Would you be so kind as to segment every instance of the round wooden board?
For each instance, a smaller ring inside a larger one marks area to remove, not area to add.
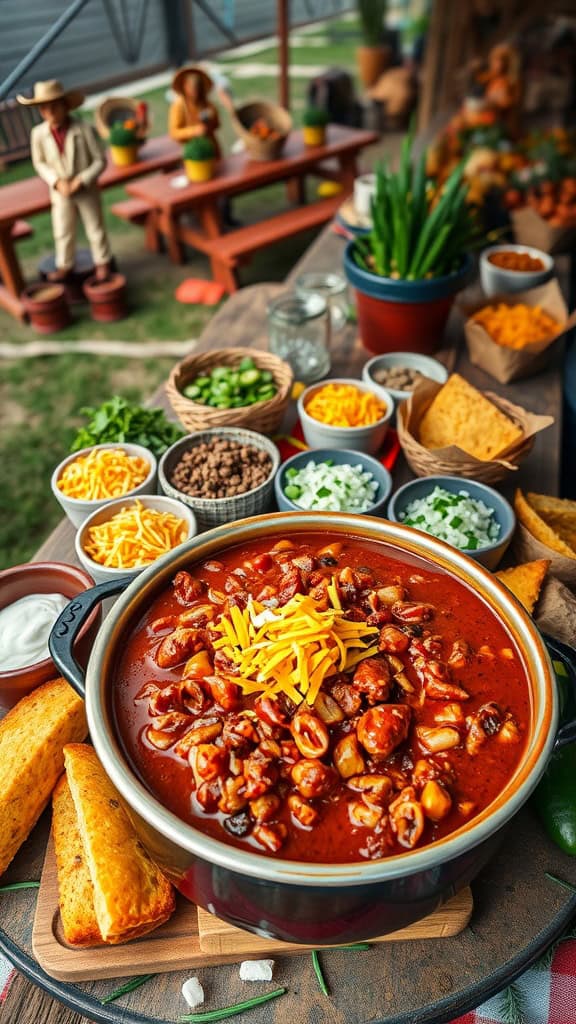
[[[328,951],[320,954],[331,997],[321,995],[308,956],[277,958],[273,985],[248,986],[240,982],[236,965],[205,968],[199,972],[206,994],[205,1010],[222,1007],[277,986],[286,986],[288,994],[249,1013],[251,1024],[279,1024],[287,1019],[299,1024],[409,1024],[442,1024],[478,1005],[512,981],[559,935],[576,911],[576,898],[544,877],[546,870],[576,885],[576,860],[565,855],[548,841],[531,810],[522,810],[506,833],[500,850],[473,885],[475,907],[470,926],[454,938],[402,942],[376,947],[366,952]],[[179,989],[190,971],[155,976],[146,986],[105,1007],[99,1001],[122,983],[121,979],[73,984],[50,979],[32,958],[31,943],[35,891],[2,895],[0,946],[25,976],[75,1012],[105,1024],[162,1024],[187,1011]],[[3,878],[4,883],[40,876],[49,823],[46,814]],[[4,1006],[11,1020],[32,1021],[29,1009],[33,993],[22,979],[12,989]],[[53,1020],[72,1022],[72,1015],[61,1009]]]

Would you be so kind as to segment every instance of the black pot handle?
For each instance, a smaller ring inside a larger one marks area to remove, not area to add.
[[[85,673],[74,656],[73,645],[82,626],[95,606],[105,599],[121,592],[126,589],[133,577],[124,576],[116,580],[103,583],[81,593],[64,608],[55,623],[50,634],[48,644],[51,657],[61,674],[81,697],[85,697]]]
[[[563,665],[566,671],[572,692],[572,703],[576,706],[576,652],[573,648],[561,641],[546,635],[544,637],[546,645],[551,655]],[[573,717],[561,725],[557,734],[554,749],[558,750],[568,744],[576,742],[576,718]]]

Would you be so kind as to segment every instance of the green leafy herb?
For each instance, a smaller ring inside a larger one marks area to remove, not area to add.
[[[128,982],[111,993],[100,1001],[103,1006],[116,1000],[122,996],[139,988],[155,976],[152,974],[146,974],[132,979]]]
[[[329,119],[328,112],[322,108],[310,106],[305,109],[302,118],[303,125],[307,127],[322,127],[328,124]]]
[[[312,950],[312,961],[314,970],[321,992],[328,997],[329,994],[329,990],[320,964],[318,952],[317,950]]]
[[[137,144],[138,138],[134,128],[127,128],[122,122],[116,122],[111,125],[109,136],[109,144],[115,146],[133,146]]]
[[[204,1023],[222,1020],[244,1012],[278,997],[286,993],[287,989],[283,987],[266,994],[252,998],[218,1010],[197,1013],[193,1013],[181,1016],[178,1020],[192,1024],[204,1024]]]
[[[526,1024],[526,1012],[525,997],[517,985],[512,984],[500,994],[500,1001],[499,1012],[505,1024]]]
[[[0,893],[5,893],[29,889],[38,889],[40,886],[40,881],[30,880],[31,881],[26,881],[7,884],[0,887]]]
[[[184,144],[183,151],[183,159],[188,160],[203,161],[212,160],[215,156],[215,147],[212,139],[208,136],[198,136],[189,140]]]
[[[157,456],[161,454],[176,441],[185,435],[178,426],[167,419],[163,410],[144,407],[130,402],[117,395],[96,408],[87,406],[80,411],[87,417],[88,423],[79,429],[71,445],[72,452],[97,444],[112,442],[135,443],[147,448]]]

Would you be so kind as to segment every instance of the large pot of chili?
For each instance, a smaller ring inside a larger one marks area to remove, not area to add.
[[[71,652],[74,636],[94,604],[121,588],[108,583],[78,598],[60,617],[51,636],[51,653],[63,674],[85,698],[91,737],[103,765],[123,797],[147,848],[184,895],[237,926],[285,940],[318,944],[340,943],[394,931],[428,914],[481,871],[505,827],[528,798],[541,777],[557,739],[558,707],[551,661],[544,642],[528,615],[501,583],[476,562],[433,537],[381,519],[333,513],[280,513],[221,526],[195,538],[155,563],[125,587],[96,638],[85,679]]]

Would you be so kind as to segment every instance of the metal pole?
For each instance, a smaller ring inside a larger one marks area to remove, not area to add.
[[[0,86],[0,100],[5,98],[13,87],[26,72],[77,15],[90,0],[74,0],[71,4],[33,47]]]
[[[280,77],[280,103],[285,109],[289,110],[290,105],[289,84],[289,27],[290,23],[289,12],[289,0],[278,0],[277,5],[277,22],[279,41]]]

